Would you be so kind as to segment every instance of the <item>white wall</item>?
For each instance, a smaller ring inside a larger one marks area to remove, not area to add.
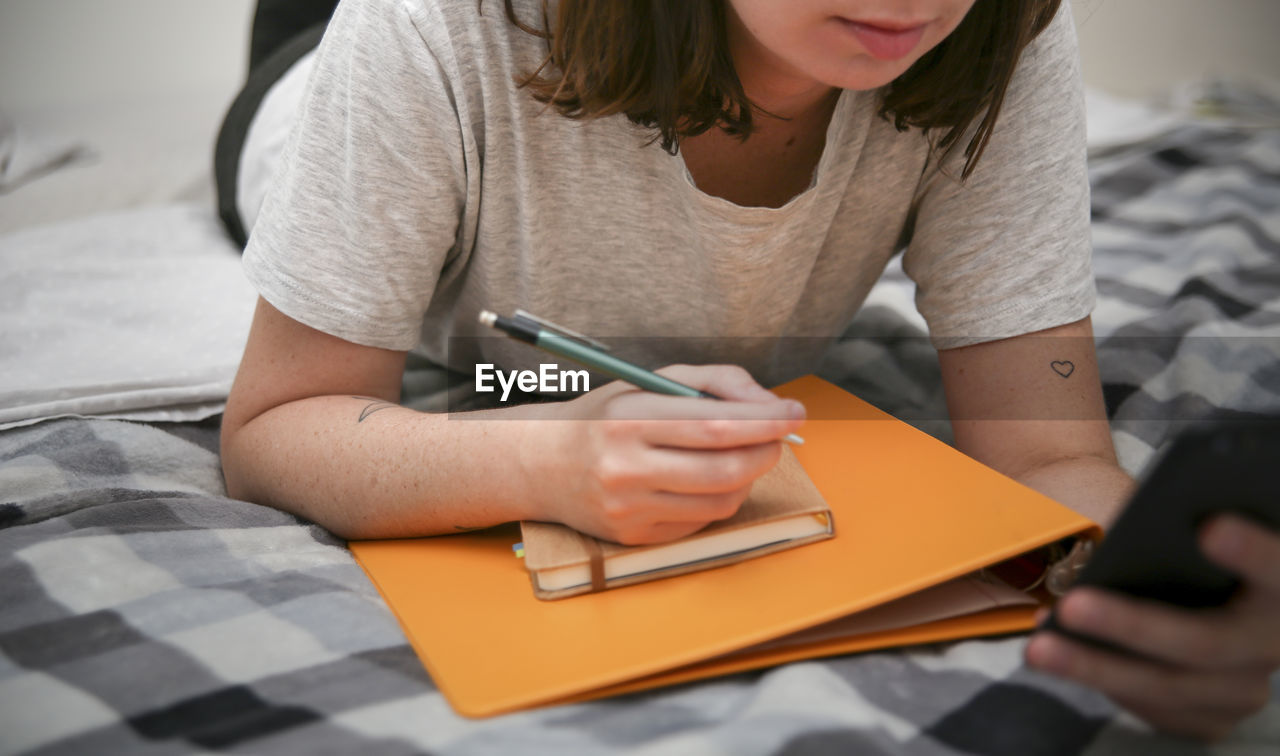
[[[0,233],[92,214],[173,201],[195,201],[212,207],[213,190],[210,166],[215,136],[222,117],[244,78],[253,0],[0,0],[0,111],[17,125],[21,145],[32,154],[74,145],[84,152],[73,164],[0,196]]]
[[[1085,82],[1116,95],[1153,96],[1179,83],[1214,76],[1280,81],[1280,0],[1075,0],[1073,7],[1079,32]]]
[[[11,111],[41,110],[68,104],[83,104],[207,93],[228,102],[244,75],[253,0],[0,0],[0,108]]]

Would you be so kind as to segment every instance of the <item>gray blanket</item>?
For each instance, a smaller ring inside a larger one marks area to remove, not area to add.
[[[1280,746],[1280,685],[1270,706],[1213,750],[1152,733],[1097,693],[1029,671],[1020,661],[1025,637],[971,641],[811,661],[621,698],[471,721],[453,714],[412,652],[393,617],[339,540],[317,527],[270,509],[226,498],[218,469],[215,422],[144,424],[110,420],[60,419],[0,433],[0,752],[145,753],[204,751],[410,753],[981,753],[985,754],[1272,753]],[[1216,411],[1238,417],[1280,412],[1280,133],[1183,128],[1153,145],[1095,165],[1096,262],[1102,296],[1095,316],[1103,380],[1122,461],[1135,473],[1180,429]],[[946,437],[935,358],[909,314],[874,305],[839,344],[824,372],[865,397]],[[906,286],[891,274],[885,286]]]

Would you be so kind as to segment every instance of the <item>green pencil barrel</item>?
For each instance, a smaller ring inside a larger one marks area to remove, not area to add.
[[[537,339],[537,345],[553,353],[575,361],[589,368],[621,380],[651,392],[675,396],[698,397],[702,395],[700,391],[583,344],[571,338],[542,330]]]

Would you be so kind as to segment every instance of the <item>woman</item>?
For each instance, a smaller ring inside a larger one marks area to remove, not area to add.
[[[223,424],[223,465],[231,494],[293,511],[351,539],[446,533],[520,519],[551,520],[627,544],[670,540],[732,514],[780,453],[779,440],[803,423],[803,409],[761,388],[814,370],[823,350],[846,326],[890,257],[901,249],[939,357],[957,445],[963,451],[1102,522],[1111,520],[1133,484],[1116,463],[1103,410],[1088,318],[1092,305],[1082,104],[1071,20],[1055,1],[677,2],[442,3],[419,0],[348,0],[339,7],[317,52],[289,68],[266,96],[237,165],[251,167],[282,130],[266,127],[283,112],[298,119],[265,200],[242,187],[234,205],[250,234],[244,264],[263,295]],[[1045,633],[1027,649],[1031,663],[1096,685],[1157,725],[1195,734],[1218,735],[1257,705],[1275,661],[1266,602],[1255,602],[1219,624],[1249,641],[1233,649],[1204,630],[1204,618],[1080,591],[1064,600],[1062,621],[1107,637],[1154,625],[1152,654],[1173,666],[1111,658]],[[611,383],[567,402],[503,407],[459,416],[417,412],[398,405],[408,352],[463,373],[484,362],[509,370],[535,368],[538,355],[514,341],[482,338],[477,312],[520,308],[592,335],[648,337],[634,357],[679,380],[731,399],[724,403],[659,396]],[[1226,519],[1207,533],[1210,554],[1230,535],[1278,552],[1275,538]],[[1266,597],[1280,592],[1265,568],[1227,559]]]

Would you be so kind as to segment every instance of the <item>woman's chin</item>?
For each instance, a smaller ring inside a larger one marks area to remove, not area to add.
[[[833,66],[824,66],[822,70],[814,72],[815,78],[827,85],[843,89],[859,91],[875,90],[887,85],[907,71],[914,60],[882,61],[867,55],[862,55],[845,61],[843,65]]]

